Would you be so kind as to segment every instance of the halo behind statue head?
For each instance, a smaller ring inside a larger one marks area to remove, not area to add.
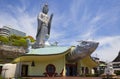
[[[46,14],[47,14],[49,10],[48,5],[49,4],[45,4],[43,7],[42,12]]]

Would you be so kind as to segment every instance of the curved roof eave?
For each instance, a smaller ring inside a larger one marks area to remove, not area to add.
[[[47,47],[45,48],[33,49],[32,48],[30,52],[23,55],[24,56],[32,56],[30,55],[39,56],[44,56],[57,55],[68,53],[66,52],[68,51],[72,48],[70,47]]]
[[[90,55],[86,57],[82,59],[81,60],[82,64],[91,68],[96,67],[99,65],[95,60],[94,61]]]
[[[50,53],[48,54],[49,53],[45,54],[41,53],[43,54],[39,53],[35,53],[37,52],[31,53],[26,53],[26,54],[19,57],[18,57],[11,62],[15,63],[13,62],[19,62],[21,58],[33,57],[37,56],[36,57],[40,56],[43,57],[51,57],[58,56],[56,57],[60,56],[58,57],[63,56],[70,52],[71,48],[72,47],[67,48],[69,47],[65,47],[64,50],[61,50],[60,50],[59,52],[59,50],[58,49],[59,53]],[[62,47],[60,48],[62,49]],[[60,51],[63,51],[61,52],[60,52]],[[50,51],[49,50],[49,52],[50,52]]]

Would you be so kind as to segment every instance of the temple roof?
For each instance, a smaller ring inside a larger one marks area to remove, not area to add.
[[[65,54],[69,53],[70,49],[71,51],[71,47],[62,47],[57,46],[53,47],[48,47],[36,49],[30,49],[32,50],[28,53],[26,53],[26,54],[19,57],[15,59],[14,59],[12,63],[18,62],[22,62],[23,60],[23,62],[34,61],[32,60],[37,61],[42,61],[55,60],[61,57],[63,57],[65,56]]]
[[[120,50],[118,54],[118,56],[112,61],[115,62],[120,62]]]
[[[92,67],[97,67],[98,65],[98,63],[97,62],[93,60],[91,56],[88,56],[86,57],[81,60],[80,60],[83,65],[87,67],[94,68]]]
[[[55,55],[64,53],[72,47],[64,47],[56,46],[54,47],[48,47],[36,49],[31,49],[30,52],[25,54],[26,55]]]

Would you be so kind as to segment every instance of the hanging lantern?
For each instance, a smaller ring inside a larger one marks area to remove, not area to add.
[[[31,66],[35,66],[35,62],[33,61],[32,60]]]

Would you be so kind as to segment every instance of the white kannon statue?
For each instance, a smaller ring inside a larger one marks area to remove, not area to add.
[[[49,11],[48,6],[46,3],[43,7],[43,8],[42,12],[40,12],[37,19],[38,19],[38,25],[36,37],[35,48],[38,48],[46,46],[45,45],[45,41],[47,41],[49,37],[50,34],[51,22],[53,15],[52,13],[50,17],[47,15],[48,11]]]

